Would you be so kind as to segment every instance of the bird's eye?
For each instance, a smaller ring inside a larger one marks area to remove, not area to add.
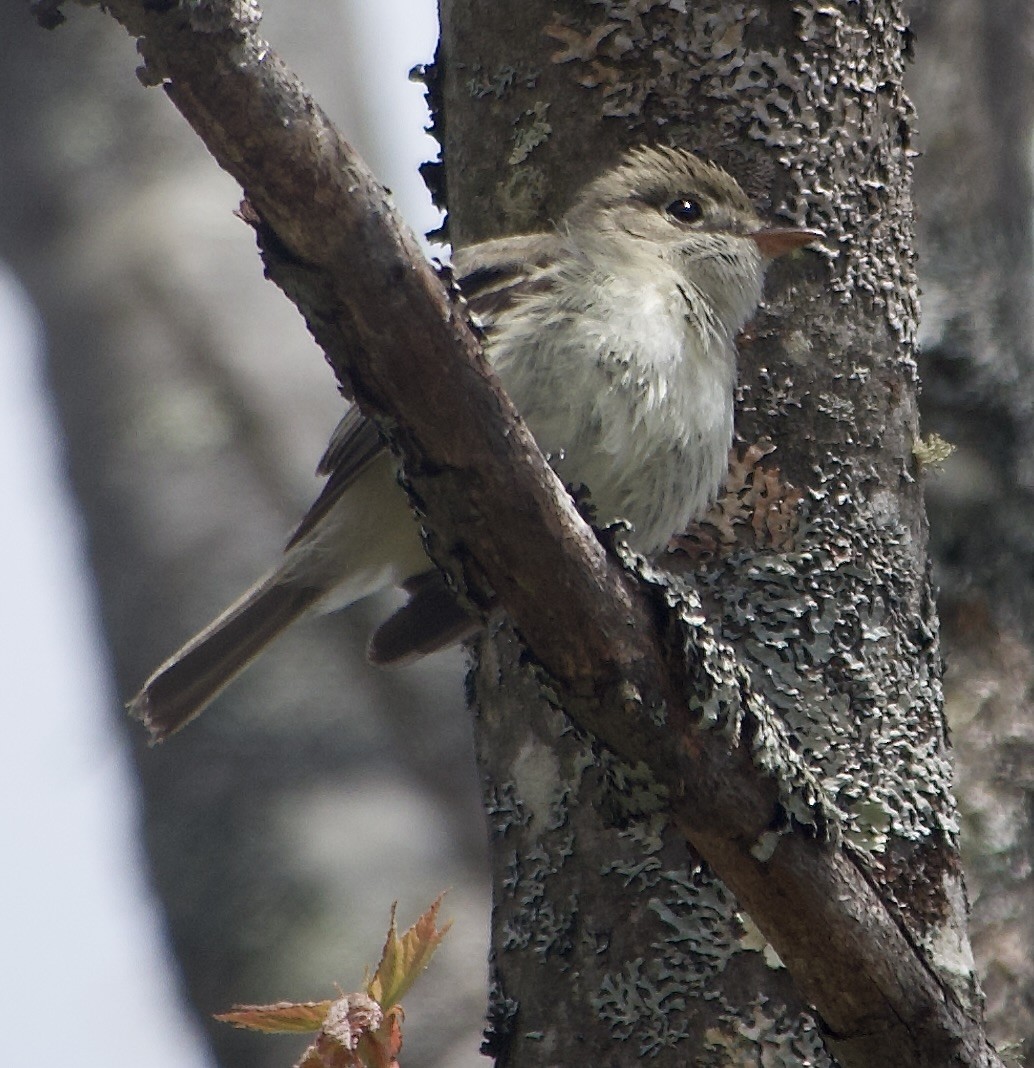
[[[698,200],[686,197],[682,197],[673,201],[666,209],[666,213],[676,220],[683,223],[692,223],[703,217],[703,210]]]

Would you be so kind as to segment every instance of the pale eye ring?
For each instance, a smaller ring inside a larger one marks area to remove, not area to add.
[[[700,202],[690,197],[680,197],[667,206],[666,213],[674,219],[682,223],[694,223],[703,217],[703,209]]]

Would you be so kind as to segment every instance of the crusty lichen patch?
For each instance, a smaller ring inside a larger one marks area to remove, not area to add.
[[[909,533],[856,499],[858,511],[851,526],[811,505],[806,538],[794,552],[737,554],[698,574],[709,601],[717,606],[722,636],[738,650],[754,679],[755,686],[772,703],[840,810],[847,838],[868,852],[881,853],[890,835],[920,842],[933,835],[957,833],[950,790],[951,767],[939,712],[941,700],[941,664],[936,642],[937,623],[922,575],[916,576]]]
[[[951,791],[951,765],[941,712],[941,672],[936,617],[925,572],[916,572],[914,535],[898,515],[893,495],[864,493],[859,487],[879,484],[878,474],[863,461],[830,457],[824,468],[815,467],[807,498],[783,482],[775,469],[762,473],[755,466],[767,450],[756,445],[734,453],[730,488],[697,531],[678,541],[694,550],[711,538],[718,551],[685,554],[721,638],[729,642],[753,678],[753,688],[771,704],[840,813],[844,835],[857,848],[876,856],[892,838],[919,843],[942,838],[954,842],[957,827]],[[772,501],[777,522],[774,535],[757,536]],[[860,433],[855,411],[846,409],[837,416],[857,438]],[[695,610],[691,600],[684,609],[688,619]],[[926,920],[940,919],[935,906]]]
[[[956,446],[937,433],[930,433],[914,441],[913,452],[920,471],[938,471],[941,467],[956,451]]]
[[[742,1011],[737,1006],[741,988],[757,989],[756,973],[770,977],[777,963],[724,885],[687,847],[666,817],[666,795],[644,767],[622,763],[581,735],[558,710],[521,699],[522,720],[507,740],[514,777],[500,786],[486,786],[491,825],[503,848],[497,850],[493,976],[488,1047],[494,1052],[518,1043],[533,1048],[535,1061],[567,1063],[554,1033],[533,1025],[562,984],[567,1023],[571,1029],[585,1028],[583,1012],[605,1027],[606,1049],[623,1063],[641,1060],[659,1063],[737,1064],[753,1042],[761,1045],[776,1063],[794,1064],[793,1055],[804,1055],[818,1068],[833,1065],[821,1047],[814,1019],[796,1011],[785,971],[778,977],[788,995],[755,1000]],[[535,981],[514,998],[507,977],[514,956],[534,965]],[[531,664],[511,665],[520,686],[536,691],[538,670]],[[491,678],[497,670],[493,649],[486,651],[476,674]],[[539,772],[548,766],[557,772],[551,788]],[[585,868],[583,850],[598,858],[598,867]]]
[[[759,995],[752,1003],[737,1008],[736,1012],[720,1017],[720,1026],[713,1027],[706,1036],[706,1050],[711,1059],[699,1058],[700,1065],[713,1065],[717,1068],[752,1068],[759,1063],[757,1057],[759,1047],[765,1051],[764,1066],[774,1068],[824,1068],[833,1063],[823,1046],[820,1029],[810,1014],[804,1014],[798,1019],[787,1019],[785,1006]]]

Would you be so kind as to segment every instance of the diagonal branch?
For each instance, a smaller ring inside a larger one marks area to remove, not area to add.
[[[999,1065],[983,1038],[977,1009],[968,1008],[936,976],[837,836],[835,817],[812,775],[792,752],[778,719],[752,688],[735,655],[707,626],[694,595],[647,571],[642,584],[594,538],[485,364],[461,303],[442,284],[368,170],[276,55],[257,35],[258,8],[245,0],[107,1],[104,6],[139,41],[145,83],[160,84],[224,168],[240,182],[255,213],[269,272],[299,306],[346,389],[381,426],[402,459],[413,496],[433,533],[432,546],[475,591],[494,590],[545,671],[555,680],[570,716],[629,762],[643,761],[667,795],[676,823],[747,908],[827,1025],[831,1047],[844,1065]],[[59,4],[45,0],[37,10],[53,23]]]

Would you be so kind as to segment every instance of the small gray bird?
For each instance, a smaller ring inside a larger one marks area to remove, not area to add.
[[[585,188],[553,231],[486,242],[455,251],[454,270],[472,310],[485,330],[488,359],[553,467],[566,484],[587,486],[600,523],[628,520],[630,547],[654,555],[712,504],[724,476],[732,437],[737,334],[759,306],[767,261],[821,238],[814,230],[764,226],[739,186],[726,172],[680,149],[639,147]],[[128,707],[159,741],[193,718],[284,629],[310,609],[335,610],[391,585],[407,589],[411,599],[374,634],[369,651],[373,662],[388,663],[431,652],[467,637],[480,625],[455,600],[423,551],[418,527],[396,478],[396,465],[372,424],[355,407],[344,415],[319,466],[327,485],[290,540],[279,565],[156,670]]]

